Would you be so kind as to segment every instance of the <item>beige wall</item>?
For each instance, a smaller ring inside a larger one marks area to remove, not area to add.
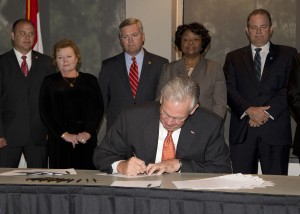
[[[148,51],[164,57],[171,61],[175,59],[175,52],[173,46],[173,42],[174,34],[177,23],[177,8],[178,0],[126,0],[126,18],[132,17],[140,19],[142,21],[146,38],[145,41],[145,47]]]

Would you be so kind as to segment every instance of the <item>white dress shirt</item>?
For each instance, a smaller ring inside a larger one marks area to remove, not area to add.
[[[24,60],[20,57],[25,56],[27,57],[26,60],[28,66],[28,70],[30,70],[32,63],[31,57],[32,53],[32,51],[30,51],[25,55],[24,55],[15,49],[14,50],[15,54],[17,58],[20,68],[23,61]]]
[[[167,136],[168,131],[164,128],[161,122],[159,122],[159,132],[157,149],[155,163],[157,163],[161,162],[162,154],[163,147],[164,141]],[[172,133],[172,137],[174,144],[175,148],[175,152],[176,151],[179,138],[180,132],[181,132],[181,128],[180,128],[176,130]],[[111,173],[118,173],[117,169],[117,165],[124,160],[121,160],[114,162],[112,165],[113,172]],[[137,158],[139,158],[138,156]]]

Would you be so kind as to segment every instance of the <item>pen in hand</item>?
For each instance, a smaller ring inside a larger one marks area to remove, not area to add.
[[[133,156],[131,156],[137,158],[139,163],[138,164],[143,167],[145,167],[147,166],[145,165],[144,161],[138,158],[134,152],[132,152]],[[140,175],[147,174],[146,170],[146,167],[145,169],[145,171],[143,172],[138,173],[138,175]],[[143,161],[143,163],[140,162]]]

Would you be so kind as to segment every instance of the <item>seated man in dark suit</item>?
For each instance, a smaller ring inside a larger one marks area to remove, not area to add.
[[[172,173],[179,171],[186,172],[219,173],[231,173],[231,166],[228,148],[224,140],[222,122],[222,118],[211,112],[199,107],[198,101],[200,92],[199,85],[195,81],[188,78],[175,77],[168,82],[162,89],[160,102],[152,102],[135,106],[124,110],[108,132],[103,141],[95,150],[94,155],[94,163],[97,169],[104,172],[111,173],[117,173],[134,176],[143,173],[150,175],[155,172],[161,174],[165,172]]]

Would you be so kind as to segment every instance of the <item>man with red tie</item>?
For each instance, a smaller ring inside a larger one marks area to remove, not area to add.
[[[123,111],[120,116],[108,132],[100,145],[95,149],[94,156],[94,163],[97,169],[104,172],[111,173],[118,173],[126,175],[133,176],[143,173],[150,175],[154,173],[161,174],[165,172],[172,173],[179,171],[184,172],[225,173],[231,173],[231,165],[229,155],[229,151],[224,139],[222,119],[213,113],[201,108],[198,103],[200,91],[199,86],[195,81],[187,77],[176,77],[167,82],[162,90],[160,102],[151,102],[134,106]]]
[[[50,57],[44,55],[32,50],[34,44],[35,34],[35,29],[33,23],[26,19],[19,19],[14,23],[12,28],[11,37],[13,44],[13,49],[5,53],[0,56],[0,167],[18,167],[19,162],[23,152],[28,168],[44,168],[48,166],[47,147],[46,139],[47,135],[46,129],[41,121],[39,113],[39,95],[40,87],[45,76],[50,75],[53,71]]]
[[[120,113],[122,109],[137,104],[155,100],[157,87],[162,68],[164,64],[168,63],[168,60],[164,58],[151,53],[146,50],[143,47],[145,40],[145,35],[143,30],[143,26],[140,20],[133,18],[127,18],[119,26],[119,37],[120,43],[124,51],[117,55],[103,61],[101,70],[98,79],[99,85],[103,96],[105,115],[107,122],[107,130],[110,128]]]

